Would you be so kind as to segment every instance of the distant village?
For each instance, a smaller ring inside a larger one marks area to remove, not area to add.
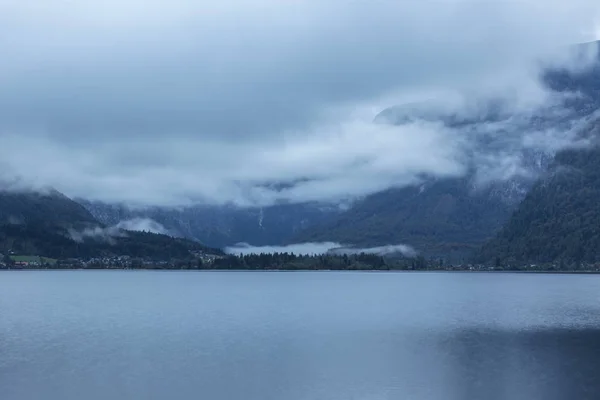
[[[0,269],[45,269],[49,268],[58,269],[130,269],[192,268],[196,269],[200,267],[205,268],[213,264],[216,259],[223,257],[215,254],[210,254],[200,251],[194,251],[190,252],[190,258],[185,260],[171,260],[139,258],[123,255],[104,257],[96,257],[87,259],[81,258],[71,258],[58,260],[39,256],[27,256],[15,254],[11,249],[5,254],[0,254]]]
[[[213,269],[222,269],[226,264],[214,262],[220,259],[234,257],[207,253],[203,251],[191,251],[188,259],[173,259],[169,260],[142,258],[136,258],[125,255],[91,258],[87,259],[79,258],[71,258],[58,260],[40,256],[31,256],[19,255],[10,249],[6,254],[0,253],[0,269]],[[530,272],[567,272],[600,273],[600,263],[591,264],[565,265],[561,263],[509,265],[492,265],[464,263],[446,264],[438,260],[426,260],[422,257],[417,257],[422,261],[414,263],[398,262],[390,262],[381,270],[410,270],[433,271],[454,271],[493,272],[511,271]],[[286,265],[281,265],[281,269],[286,269]],[[231,268],[239,268],[238,265]]]

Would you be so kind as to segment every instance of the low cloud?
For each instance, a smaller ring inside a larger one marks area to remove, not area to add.
[[[200,142],[190,141],[190,137],[174,135],[146,142],[140,142],[124,139],[93,147],[73,146],[68,142],[58,142],[49,134],[4,132],[1,139],[5,162],[13,172],[10,188],[42,188],[51,185],[70,196],[108,202],[120,202],[135,206],[186,206],[196,204],[235,204],[241,206],[265,206],[280,202],[337,202],[390,188],[416,184],[424,177],[459,177],[475,169],[481,181],[505,180],[517,176],[530,176],[535,172],[527,162],[532,154],[552,155],[558,150],[584,144],[579,134],[591,120],[575,115],[557,118],[574,118],[571,124],[553,125],[558,119],[549,114],[559,107],[552,96],[547,96],[541,105],[533,109],[515,110],[511,116],[497,122],[476,121],[468,125],[453,126],[443,122],[444,110],[429,108],[432,118],[417,118],[406,123],[393,125],[374,121],[378,113],[364,109],[356,109],[340,121],[323,123],[311,130],[291,133],[275,140],[252,142],[206,139]],[[461,108],[450,115],[478,118],[478,114]],[[533,126],[532,115],[545,118],[546,126]],[[33,162],[23,162],[22,149],[26,149]],[[482,97],[481,103],[491,101]]]
[[[414,257],[418,253],[410,246],[401,244],[397,245],[389,245],[367,248],[360,248],[348,246],[333,242],[311,242],[307,243],[301,243],[282,246],[252,246],[246,243],[242,243],[225,248],[226,253],[231,254],[240,255],[270,253],[292,253],[298,255],[318,255],[325,254],[350,255],[364,253],[382,255],[401,254],[407,257]]]
[[[81,230],[69,229],[68,232],[70,238],[75,241],[79,243],[83,243],[87,239],[93,239],[98,240],[105,241],[111,244],[115,244],[115,239],[125,237],[127,236],[125,231],[116,227],[95,227],[91,228],[86,228]]]
[[[501,179],[531,172],[523,162],[525,148],[548,153],[572,145],[569,127],[536,126],[536,116],[563,118],[566,97],[577,93],[557,95],[539,83],[540,66],[565,66],[577,71],[596,55],[562,53],[565,45],[595,39],[600,6],[592,0],[495,2],[456,0],[435,3],[394,1],[358,2],[308,0],[292,3],[270,0],[206,2],[190,1],[93,0],[65,1],[4,0],[0,5],[0,53],[4,55],[0,71],[0,147],[3,153],[0,180],[12,187],[53,187],[72,197],[142,206],[184,206],[194,204],[268,205],[279,202],[338,201],[372,193],[386,188],[414,184],[425,176],[454,177],[481,168],[480,176]],[[373,122],[390,105],[428,104],[403,124]],[[492,138],[503,147],[481,153],[483,145]],[[492,123],[485,119],[500,103],[501,119]],[[457,117],[470,119],[469,125],[447,123]]]
[[[407,245],[401,244],[396,245],[387,245],[375,247],[366,248],[346,247],[338,247],[330,249],[327,253],[334,254],[344,254],[349,255],[365,253],[368,254],[374,254],[382,256],[400,254],[406,257],[414,257],[419,253],[412,247]]]
[[[119,229],[134,231],[148,232],[152,233],[163,234],[167,235],[171,233],[161,224],[149,218],[134,218],[119,222],[115,227]]]
[[[102,240],[107,242],[113,244],[117,238],[127,237],[127,231],[133,231],[148,232],[162,234],[169,234],[168,230],[158,222],[148,218],[136,218],[119,222],[118,224],[108,227],[91,227],[80,230],[72,229],[68,230],[69,237],[76,242],[81,243],[90,238],[98,240]]]
[[[327,253],[331,249],[340,247],[340,244],[332,242],[318,242],[312,243],[302,243],[283,246],[252,246],[246,243],[241,243],[231,246],[225,248],[225,252],[229,254],[242,255],[267,253],[265,254],[280,253],[292,253],[298,255],[318,255]]]

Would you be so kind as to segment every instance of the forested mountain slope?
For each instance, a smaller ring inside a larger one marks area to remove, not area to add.
[[[123,255],[164,259],[189,257],[191,251],[205,251],[219,254],[220,250],[210,249],[194,241],[144,232],[132,232],[101,224],[82,206],[59,192],[51,190],[43,192],[2,190],[0,194],[0,254],[6,254],[10,251],[16,254],[35,255],[56,258],[82,258]]]
[[[49,190],[44,192],[26,191],[16,191],[0,190],[0,224],[13,223],[11,224],[33,223],[43,226],[67,226],[71,227],[98,224],[97,220],[81,205],[58,192],[53,190]]]
[[[600,148],[596,147],[591,149],[566,151],[557,155],[552,173],[533,188],[511,217],[506,225],[495,238],[485,245],[476,260],[482,262],[505,264],[534,263],[546,263],[550,262],[572,264],[600,262]]]
[[[365,198],[330,224],[303,232],[296,240],[309,242],[329,241],[366,247],[387,244],[405,243],[430,256],[444,256],[450,258],[462,258],[480,245],[502,226],[516,204],[507,201],[499,194],[493,194],[497,187],[490,187],[479,189],[473,187],[467,178],[433,181],[417,186],[399,189],[391,189]]]

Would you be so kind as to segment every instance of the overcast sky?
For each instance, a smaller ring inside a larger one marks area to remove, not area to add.
[[[148,205],[181,205],[195,202],[253,204],[266,204],[278,200],[332,200],[362,195],[393,186],[409,184],[423,174],[453,177],[464,173],[465,141],[434,122],[396,127],[373,123],[373,118],[387,106],[428,99],[455,99],[456,92],[479,96],[507,92],[513,105],[525,111],[547,101],[545,93],[537,86],[528,60],[570,44],[597,38],[600,6],[596,1],[531,0],[505,1],[465,0],[376,0],[372,1],[312,0],[167,0],[0,0],[0,168],[0,179],[18,178],[34,186],[51,186],[71,196]],[[283,191],[272,186],[279,182],[296,182]]]

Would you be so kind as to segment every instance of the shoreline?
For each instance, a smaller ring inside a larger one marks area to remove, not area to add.
[[[352,270],[330,269],[179,269],[157,268],[97,268],[95,269],[87,268],[2,268],[0,272],[7,271],[30,271],[34,272],[47,271],[55,271],[59,272],[72,271],[130,271],[173,272],[258,272],[262,273],[267,272],[275,272],[279,273],[284,272],[342,272],[347,273],[351,272],[370,273],[458,273],[462,274],[469,273],[510,274],[552,274],[575,275],[595,275],[600,274],[600,271],[592,271],[594,270],[582,271],[569,270],[561,271],[544,270],[536,271],[508,270],[497,271],[489,270],[393,270],[395,269],[386,270],[356,269]]]

